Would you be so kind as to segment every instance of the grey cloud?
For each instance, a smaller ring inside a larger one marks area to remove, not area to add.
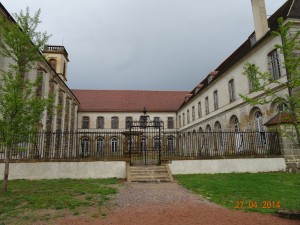
[[[30,0],[2,0],[2,4],[11,12],[18,12],[28,6],[33,12],[41,7],[43,25],[39,28],[53,34],[49,44],[58,45],[64,44],[68,51],[70,60],[68,74],[68,83],[71,88],[92,89],[134,89],[157,90],[190,90],[234,51],[250,34],[253,30],[252,14],[250,0],[216,0],[210,1],[188,0],[95,0],[81,1],[77,0],[69,1],[54,0],[50,1]],[[271,15],[285,0],[266,0],[267,13]]]

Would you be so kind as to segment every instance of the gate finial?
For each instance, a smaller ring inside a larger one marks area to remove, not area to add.
[[[147,114],[147,110],[145,106],[143,111],[144,115],[145,117]]]

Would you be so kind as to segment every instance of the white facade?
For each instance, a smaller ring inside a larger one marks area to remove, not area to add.
[[[266,122],[276,114],[276,106],[272,105],[252,106],[245,102],[238,94],[242,94],[252,98],[257,97],[264,97],[263,93],[251,93],[249,87],[249,81],[246,75],[243,75],[245,63],[249,63],[254,64],[259,67],[261,71],[268,71],[268,54],[274,50],[276,44],[281,44],[281,38],[269,35],[269,37],[260,42],[249,52],[220,76],[213,79],[204,91],[200,91],[197,95],[177,111],[177,119],[181,118],[179,129],[182,130],[192,129],[199,130],[200,126],[204,131],[208,124],[213,129],[218,120],[221,124],[223,129],[233,129],[229,119],[234,115],[237,117],[240,125],[240,129],[254,129],[253,121],[254,117],[253,110],[260,110],[262,113],[264,122]],[[278,81],[285,82],[286,80],[286,72],[283,66],[284,57],[280,54],[279,55],[281,77]],[[235,95],[235,100],[230,103],[229,90],[229,81],[234,79]],[[192,112],[192,107],[195,107],[196,120],[187,124],[187,111]],[[218,93],[218,109],[214,109],[214,98],[213,94],[216,90]],[[205,98],[209,98],[209,113],[206,115],[205,108]],[[279,95],[287,94],[287,89],[283,87],[278,90]],[[198,108],[198,103],[201,102],[201,111],[202,117],[199,119]],[[185,117],[185,125],[183,125],[183,113]]]
[[[118,125],[119,123],[118,129],[125,129],[126,127],[126,118],[131,116],[133,121],[138,121],[143,112],[79,112],[78,115],[78,129],[84,129],[83,126],[83,120],[82,122],[83,117],[89,117],[89,129],[99,129],[98,125],[98,117],[103,117],[104,119],[104,127],[100,129],[113,129],[112,126],[112,118],[117,116],[118,120]],[[168,118],[173,118],[174,129],[176,129],[176,112],[150,112],[146,114],[148,115],[150,120],[153,121],[155,117],[157,117],[164,122],[164,129],[168,129]]]

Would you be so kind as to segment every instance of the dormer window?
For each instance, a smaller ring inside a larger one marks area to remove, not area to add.
[[[193,94],[187,94],[185,97],[185,102],[187,102],[190,98],[192,95]]]
[[[218,72],[219,71],[214,71],[210,73],[208,77],[208,83],[210,83],[214,78],[215,77],[217,76]]]
[[[198,84],[195,88],[194,94],[196,95],[201,89],[203,85],[204,84]]]

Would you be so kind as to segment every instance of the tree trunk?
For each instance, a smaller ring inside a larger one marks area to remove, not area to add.
[[[3,181],[2,192],[7,192],[8,180],[9,170],[9,166],[10,156],[11,146],[7,146],[5,157],[5,165],[4,176]]]

